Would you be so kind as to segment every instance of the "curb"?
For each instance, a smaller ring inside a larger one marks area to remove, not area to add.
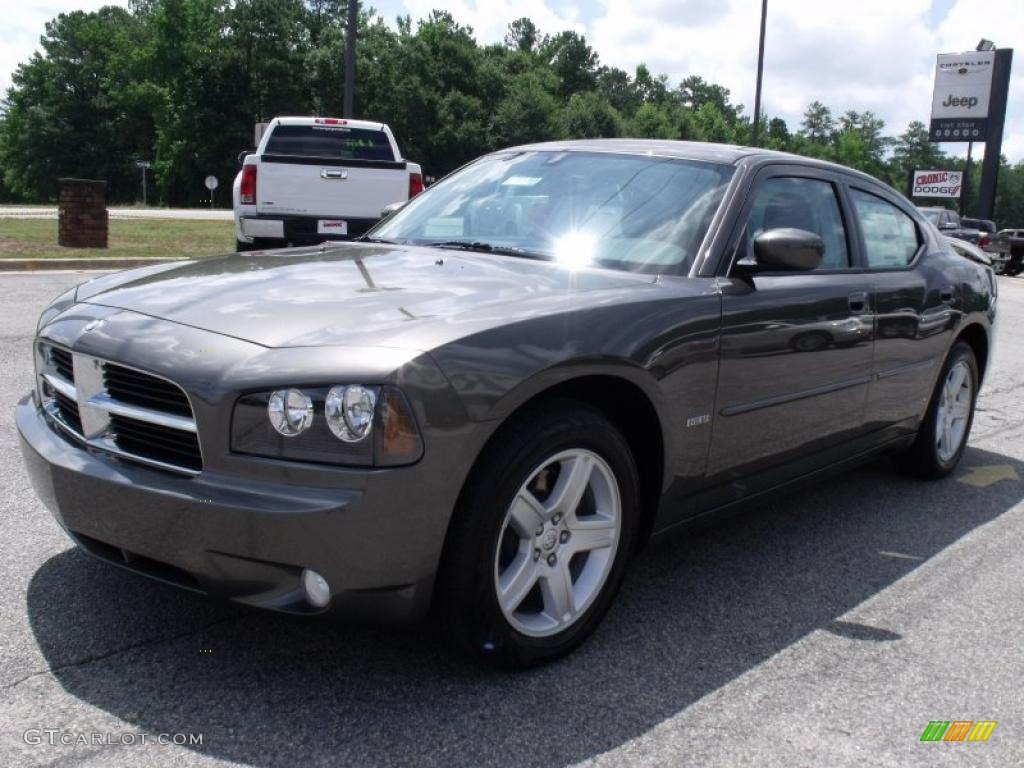
[[[115,257],[87,257],[83,258],[54,258],[36,259],[0,258],[0,271],[37,271],[60,270],[92,270],[103,269],[116,270],[172,262],[190,260],[186,258],[175,257],[135,258],[127,257],[123,258]]]

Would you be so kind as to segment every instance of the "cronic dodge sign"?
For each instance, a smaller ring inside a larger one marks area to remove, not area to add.
[[[938,170],[915,170],[913,174],[912,197],[919,197],[959,198],[961,193],[963,172]]]
[[[957,54],[938,54],[931,115],[930,136],[931,141],[985,141],[987,137],[989,105],[994,61],[994,52],[970,52]]]

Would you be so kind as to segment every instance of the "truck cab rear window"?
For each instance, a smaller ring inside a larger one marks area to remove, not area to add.
[[[265,154],[308,157],[384,161],[396,160],[385,132],[378,130],[372,130],[333,125],[277,125],[270,137],[265,150]]]

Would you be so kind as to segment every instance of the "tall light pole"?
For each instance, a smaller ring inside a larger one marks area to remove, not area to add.
[[[354,118],[354,103],[356,56],[356,37],[358,21],[358,0],[348,0],[347,7],[347,18],[345,64],[345,76],[343,110],[343,118]]]
[[[761,98],[765,40],[766,26],[767,0],[762,0],[757,71],[755,97],[752,137],[752,146],[758,146],[759,142],[759,135],[761,112]]]

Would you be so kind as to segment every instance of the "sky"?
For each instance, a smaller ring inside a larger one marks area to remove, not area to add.
[[[928,122],[936,53],[971,51],[983,36],[1001,46],[1018,48],[1011,84],[1002,152],[1013,162],[1024,161],[1024,0],[863,0],[853,3],[830,0],[769,0],[763,92],[763,112],[785,118],[793,131],[797,129],[806,105],[816,99],[830,106],[836,115],[846,110],[871,110],[886,121],[886,133],[899,134],[912,119]],[[642,62],[655,74],[667,73],[673,84],[694,73],[731,89],[733,101],[753,110],[760,0],[445,0],[363,0],[391,23],[399,14],[423,18],[433,7],[444,7],[461,23],[472,27],[479,43],[501,41],[511,20],[527,15],[547,34],[570,28],[585,35],[603,63],[631,71]],[[0,91],[6,92],[14,68],[35,50],[45,22],[58,13],[78,9],[91,10],[105,4],[127,5],[127,1],[75,0],[23,0],[6,8],[0,34]],[[967,145],[943,144],[945,152],[964,154]]]

